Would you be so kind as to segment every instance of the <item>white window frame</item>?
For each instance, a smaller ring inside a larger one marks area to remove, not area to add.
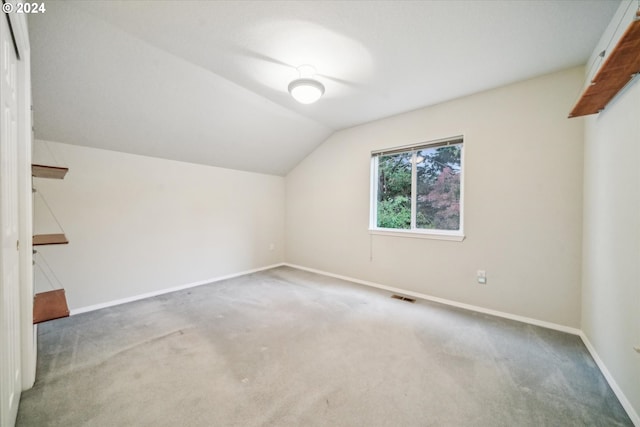
[[[461,241],[465,239],[464,230],[464,151],[465,144],[463,135],[435,140],[421,143],[381,150],[371,151],[370,192],[370,210],[369,233],[375,235],[380,235],[401,237],[435,239],[440,240]],[[460,165],[460,226],[458,230],[445,230],[423,229],[416,228],[415,220],[416,202],[416,151],[420,149],[431,148],[435,146],[444,146],[462,143]],[[411,205],[412,216],[410,229],[394,229],[377,227],[377,213],[378,175],[378,160],[381,155],[407,152],[412,151],[412,172]]]

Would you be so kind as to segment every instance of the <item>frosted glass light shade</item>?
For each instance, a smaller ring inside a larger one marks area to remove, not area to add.
[[[289,92],[295,100],[303,104],[310,104],[316,102],[324,93],[325,88],[321,83],[313,79],[296,79],[289,84],[288,89]]]

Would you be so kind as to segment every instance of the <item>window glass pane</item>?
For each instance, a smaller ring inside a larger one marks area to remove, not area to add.
[[[398,154],[383,156],[379,156],[378,161],[377,227],[383,228],[404,229],[410,229],[411,225],[411,197],[412,175],[411,152],[407,152]]]
[[[460,230],[460,188],[461,154],[462,144],[442,147],[421,149],[417,152],[416,165],[417,178],[416,207],[416,227],[421,229]]]

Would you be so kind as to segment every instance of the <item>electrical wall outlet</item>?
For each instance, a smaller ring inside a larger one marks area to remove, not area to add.
[[[274,243],[270,243],[269,247],[269,251],[274,251],[275,249],[275,245]]]
[[[487,284],[486,271],[482,270],[478,270],[477,273],[477,282],[480,284]]]

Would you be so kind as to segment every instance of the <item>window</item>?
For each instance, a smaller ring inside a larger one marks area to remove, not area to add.
[[[462,206],[463,182],[462,177],[463,137],[457,137],[411,146],[373,152],[371,180],[372,185],[370,230],[381,233],[462,240],[463,236]]]

